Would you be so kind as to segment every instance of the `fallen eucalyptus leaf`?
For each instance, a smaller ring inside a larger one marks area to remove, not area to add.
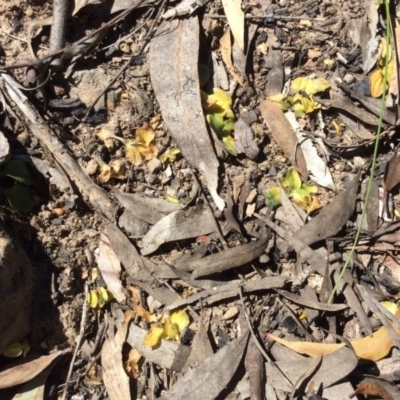
[[[166,125],[169,129],[171,136],[180,149],[183,155],[193,167],[197,168],[206,180],[208,189],[217,206],[221,211],[225,206],[225,201],[217,194],[218,180],[218,169],[219,165],[206,126],[201,105],[200,88],[198,71],[199,33],[199,22],[197,17],[192,17],[185,20],[162,22],[151,42],[149,56],[151,80],[156,97],[159,103],[162,115]]]

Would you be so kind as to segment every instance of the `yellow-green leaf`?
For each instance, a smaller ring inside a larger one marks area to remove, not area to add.
[[[171,148],[167,153],[163,154],[160,158],[163,163],[166,163],[175,161],[177,155],[180,154],[180,150],[176,148]]]
[[[181,332],[189,326],[190,319],[189,316],[185,310],[180,310],[173,312],[171,315],[171,322],[177,325],[179,329],[180,333]]]
[[[289,168],[287,172],[281,182],[282,186],[282,187],[287,188],[292,190],[300,189],[302,184],[302,182],[299,173],[293,168]]]
[[[327,90],[330,86],[329,82],[324,79],[320,78],[315,79],[304,77],[298,77],[292,81],[291,87],[295,91],[302,91],[309,95],[312,95]]]
[[[382,95],[384,88],[384,76],[381,69],[377,69],[371,74],[369,78],[370,90],[371,96],[375,98],[379,97]]]
[[[236,155],[237,154],[235,146],[235,141],[233,137],[229,135],[228,136],[224,136],[221,141],[229,152]]]
[[[315,185],[310,185],[306,183],[302,183],[301,188],[302,189],[306,191],[306,192],[310,194],[314,194],[318,193],[318,187]]]
[[[14,358],[18,357],[23,354],[24,348],[23,344],[17,342],[7,346],[5,350],[3,351],[3,355],[9,358]]]
[[[168,318],[164,323],[164,332],[163,336],[165,339],[172,340],[179,340],[180,336],[179,329],[178,325],[172,322],[170,318]]]
[[[232,99],[230,94],[219,88],[213,88],[212,94],[208,95],[208,102],[214,104],[206,111],[213,114],[219,113],[223,115],[223,116],[230,112],[231,112],[230,107],[232,104]]]
[[[267,194],[266,199],[266,203],[273,208],[276,208],[281,205],[280,191],[279,187],[273,187]]]
[[[304,210],[306,211],[310,205],[311,203],[311,197],[308,192],[302,189],[294,189],[289,195],[289,196],[293,201],[296,204]]]
[[[98,306],[99,302],[98,294],[96,290],[90,290],[88,294],[88,300],[87,298],[90,307],[92,308],[96,308]]]
[[[178,198],[174,196],[171,196],[167,195],[166,194],[165,199],[168,201],[172,203],[179,204],[180,204],[180,202]]]
[[[140,144],[147,146],[153,141],[155,137],[155,133],[153,129],[150,127],[146,127],[148,128],[138,128],[136,131],[136,135],[135,143]]]
[[[153,325],[143,339],[145,346],[153,348],[157,346],[158,346],[162,337],[164,333],[164,327],[160,325]]]

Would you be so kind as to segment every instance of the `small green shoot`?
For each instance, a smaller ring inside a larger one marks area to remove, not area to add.
[[[321,207],[318,199],[311,195],[318,193],[318,187],[314,185],[309,185],[302,182],[299,174],[294,168],[290,168],[281,180],[281,184],[290,199],[297,205],[309,214],[317,209]],[[273,187],[267,194],[267,203],[274,208],[278,207],[281,204],[279,187]]]

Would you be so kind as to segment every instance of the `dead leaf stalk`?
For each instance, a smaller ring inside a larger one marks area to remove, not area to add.
[[[76,357],[81,345],[83,338],[87,321],[88,311],[89,307],[86,299],[89,290],[87,285],[85,285],[84,290],[84,295],[85,295],[83,304],[82,311],[81,321],[79,334],[76,340],[76,344],[75,348],[70,364],[67,377],[62,396],[62,400],[66,400],[67,392],[68,392],[68,388],[71,378]]]
[[[264,357],[270,364],[278,373],[287,384],[294,389],[294,386],[289,380],[276,365],[274,362],[265,351],[259,342],[257,337],[254,332],[248,313],[247,313],[242,291],[242,286],[239,286],[239,290],[238,291],[241,301],[244,313],[252,339],[258,349]]]

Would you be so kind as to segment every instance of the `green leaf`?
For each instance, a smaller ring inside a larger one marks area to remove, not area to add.
[[[26,185],[30,185],[34,184],[35,180],[33,176],[29,170],[25,161],[16,159],[10,161],[0,168],[0,175],[4,175],[13,178],[13,179]]]
[[[235,141],[233,137],[229,135],[228,136],[224,136],[221,141],[229,152],[235,155],[237,154],[235,146]]]
[[[207,116],[207,120],[212,128],[215,132],[217,135],[222,136],[222,134],[221,133],[224,127],[224,123],[223,116],[220,114],[208,114]]]
[[[228,135],[232,132],[234,131],[235,125],[235,121],[232,119],[228,119],[224,120],[224,125],[222,131],[223,131],[223,135]]]
[[[297,171],[293,168],[289,168],[289,169],[284,177],[281,182],[282,186],[282,187],[291,189],[291,191],[293,191],[301,188],[302,182],[300,177]]]
[[[19,183],[9,189],[0,189],[2,193],[6,196],[11,207],[15,209],[20,212],[31,212],[35,204],[32,197],[31,193],[28,187]]]
[[[267,194],[266,198],[266,202],[267,204],[268,205],[275,209],[281,205],[280,191],[279,187],[273,187]]]

